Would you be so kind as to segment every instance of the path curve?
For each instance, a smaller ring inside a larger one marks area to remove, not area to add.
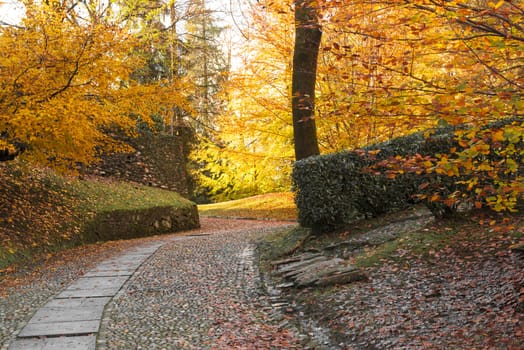
[[[35,312],[25,325],[16,332],[16,339],[7,342],[1,349],[17,350],[35,349],[39,350],[150,349],[207,349],[304,348],[305,337],[291,331],[283,325],[260,288],[260,278],[254,259],[254,240],[278,228],[289,226],[290,222],[277,222],[202,218],[202,228],[184,233],[143,239],[135,246],[97,264],[53,296]]]

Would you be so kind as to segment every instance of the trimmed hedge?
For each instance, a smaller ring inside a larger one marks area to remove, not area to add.
[[[413,175],[405,174],[392,180],[362,171],[377,161],[367,153],[361,154],[354,152],[344,152],[323,156],[311,157],[295,163],[293,174],[295,200],[299,213],[298,217],[301,225],[305,227],[310,227],[316,230],[330,230],[341,224],[351,222],[366,216],[373,216],[394,210],[402,209],[409,205],[412,195],[418,187],[419,183]]]
[[[383,175],[376,175],[362,170],[383,160],[399,155],[403,157],[418,154],[423,156],[448,153],[452,147],[461,148],[454,140],[454,127],[437,128],[427,139],[422,131],[382,143],[369,146],[359,151],[349,151],[312,157],[298,161],[294,165],[292,176],[295,201],[299,211],[299,221],[302,226],[320,230],[331,230],[339,226],[362,218],[375,216],[385,213],[404,209],[414,204],[414,195],[418,193],[420,184],[430,181],[427,176],[412,174],[402,174],[391,180]],[[451,193],[457,189],[456,178],[431,174],[431,181],[438,183]],[[521,118],[511,118],[489,124],[486,128],[499,128]],[[431,210],[443,210],[436,203]],[[381,150],[375,155],[372,151]]]

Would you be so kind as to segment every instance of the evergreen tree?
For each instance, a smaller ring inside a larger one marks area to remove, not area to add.
[[[185,25],[186,32],[185,36],[181,72],[195,84],[195,88],[190,97],[195,113],[192,124],[197,132],[203,136],[209,137],[215,128],[215,119],[222,109],[224,104],[220,97],[219,93],[229,70],[227,59],[221,45],[221,36],[223,29],[217,23],[216,13],[207,7],[205,0],[190,0],[187,12],[189,16]]]

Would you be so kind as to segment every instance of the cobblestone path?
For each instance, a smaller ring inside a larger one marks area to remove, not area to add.
[[[99,349],[244,349],[301,348],[298,338],[287,330],[279,329],[274,312],[264,295],[260,294],[260,277],[254,261],[252,240],[272,229],[259,227],[254,229],[217,233],[210,235],[195,236],[165,244],[142,266],[110,304],[103,321],[99,339]]]
[[[302,335],[286,321],[281,312],[273,307],[260,287],[260,276],[255,263],[254,240],[290,224],[274,222],[210,219],[203,218],[202,228],[181,235],[152,237],[139,240],[110,257],[114,259],[132,249],[145,245],[155,244],[160,246],[133,274],[110,301],[106,304],[99,330],[93,334],[96,338],[96,349],[305,349],[308,336]],[[67,269],[46,273],[45,280],[32,281],[30,286],[17,286],[0,297],[0,314],[2,323],[0,349],[19,349],[10,346],[34,315],[42,311],[41,307],[48,303],[89,274],[93,267],[79,256],[77,260],[69,261]],[[43,342],[33,338],[34,344],[47,344],[37,349],[51,349],[61,335],[55,334]],[[108,258],[97,261],[102,266]],[[22,339],[27,344],[32,340]]]

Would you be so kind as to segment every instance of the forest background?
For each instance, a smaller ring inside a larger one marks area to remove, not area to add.
[[[0,39],[0,149],[5,159],[16,157],[37,166],[49,166],[63,172],[81,172],[83,165],[96,161],[102,154],[128,149],[115,135],[134,135],[139,131],[171,133],[178,124],[190,125],[196,134],[191,166],[199,182],[198,190],[213,200],[233,199],[266,192],[290,191],[293,157],[292,82],[296,3],[290,0],[244,1],[228,23],[221,21],[214,2],[202,0],[172,1],[51,1],[22,1],[26,16],[18,23],[2,23]],[[322,39],[318,60],[315,108],[313,118],[317,128],[318,145],[322,154],[353,149],[435,126],[467,124],[471,127],[457,134],[461,148],[433,159],[423,159],[419,165],[444,176],[475,173],[466,188],[494,209],[511,209],[523,191],[519,165],[523,152],[514,146],[522,141],[522,90],[524,83],[524,41],[523,24],[524,6],[522,1],[395,1],[299,0],[313,10],[314,20],[299,25],[321,27]],[[509,117],[521,118],[502,129],[479,131],[487,122]],[[500,156],[494,161],[484,156],[493,150]],[[480,179],[492,178],[488,189]]]

